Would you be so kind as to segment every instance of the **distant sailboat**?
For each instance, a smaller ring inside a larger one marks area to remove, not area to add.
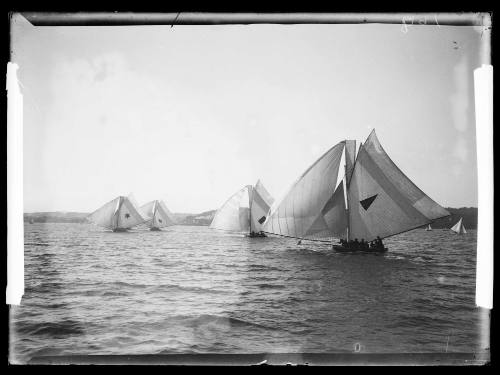
[[[465,228],[462,222],[463,220],[463,218],[459,218],[461,219],[450,229],[454,232],[458,234],[465,234],[467,233]]]
[[[29,224],[34,224],[34,219],[32,218],[29,219]]]
[[[274,200],[259,180],[255,186],[248,185],[241,189],[228,199],[224,204],[216,213],[209,228],[233,232],[244,232],[247,236],[254,237],[265,237],[262,226],[265,220],[269,210]]]
[[[430,224],[429,224],[427,228],[426,227],[426,231],[432,231],[432,228]]]
[[[381,239],[420,227],[442,217],[449,216],[448,212],[425,194],[404,175],[384,151],[373,130],[356,155],[356,141],[350,140],[342,141],[330,149],[305,171],[293,185],[286,196],[270,213],[264,225],[264,232],[283,236],[328,242],[334,239],[341,239],[341,245],[333,245],[334,249],[340,251],[353,251],[348,241],[356,239],[371,242],[379,237]],[[345,148],[345,171],[342,181],[336,186],[341,158]],[[386,248],[377,245],[377,250],[385,252]]]
[[[97,225],[111,230],[115,232],[124,231],[144,222],[145,220],[139,212],[139,210],[130,198],[124,196],[120,196],[107,203],[87,217],[89,221]]]
[[[176,224],[176,220],[174,218],[172,214],[168,209],[163,201],[159,200],[154,200],[140,207],[140,210],[143,216],[146,220],[146,225],[153,231],[157,231],[161,228],[171,226]]]

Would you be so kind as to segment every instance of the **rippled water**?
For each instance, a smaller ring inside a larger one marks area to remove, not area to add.
[[[332,252],[326,244],[306,242],[298,246],[296,240],[283,238],[249,238],[212,231],[206,227],[175,226],[159,232],[138,230],[122,233],[107,232],[91,225],[46,223],[25,226],[25,293],[21,306],[11,308],[10,359],[22,363],[37,355],[210,353],[338,352],[353,351],[357,343],[362,352],[476,352],[487,348],[488,342],[480,333],[489,330],[488,314],[475,307],[476,230],[459,236],[447,230],[426,231],[419,229],[385,240],[390,250],[385,254],[344,254]]]

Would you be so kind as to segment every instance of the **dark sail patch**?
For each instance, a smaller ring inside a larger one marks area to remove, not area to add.
[[[368,210],[368,209],[376,198],[378,194],[377,194],[370,197],[360,201],[360,203],[365,210],[365,211]]]
[[[262,217],[258,220],[259,224],[263,224],[265,222],[266,218],[264,215],[263,217]]]
[[[162,223],[162,220],[160,219],[157,220],[161,223]]]
[[[129,212],[128,214],[127,212],[124,216],[126,216],[124,217],[128,219],[130,216]]]

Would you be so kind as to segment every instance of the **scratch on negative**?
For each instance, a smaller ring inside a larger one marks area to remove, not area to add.
[[[179,16],[181,12],[178,12],[171,26],[171,29],[173,27]]]

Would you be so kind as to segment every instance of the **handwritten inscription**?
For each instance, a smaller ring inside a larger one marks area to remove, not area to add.
[[[402,25],[401,30],[403,33],[407,33],[410,27],[414,25],[425,25],[429,24],[440,26],[437,19],[437,16],[435,15],[428,21],[429,17],[425,16],[421,17],[412,15],[413,16],[403,16],[402,21]]]

